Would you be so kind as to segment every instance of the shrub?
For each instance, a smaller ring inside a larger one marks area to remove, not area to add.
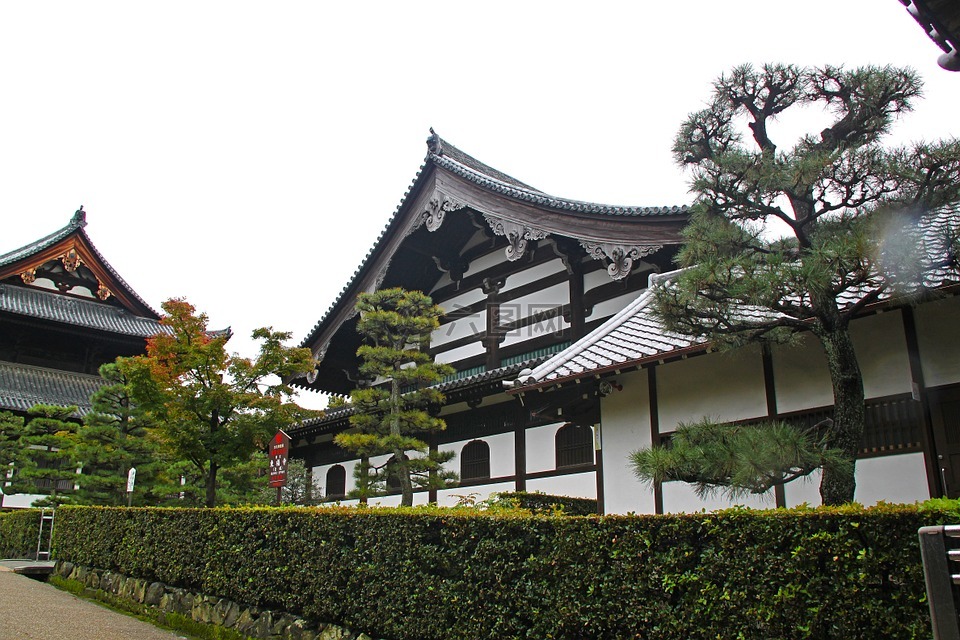
[[[537,513],[572,515],[595,515],[598,511],[598,501],[594,499],[552,495],[540,493],[516,492],[503,492],[496,494],[496,503],[505,506],[513,506]]]
[[[35,558],[37,549],[40,520],[40,512],[34,508],[0,513],[0,558]]]
[[[361,509],[338,507],[319,509],[135,509],[64,507],[58,513],[56,547],[59,559],[224,597],[249,605],[283,610],[397,640],[463,638],[645,638],[653,640],[684,638],[918,638],[931,636],[916,529],[956,518],[955,508],[884,506],[867,509],[856,507],[762,511],[736,510],[676,516],[559,517],[505,512],[494,515],[437,509]]]

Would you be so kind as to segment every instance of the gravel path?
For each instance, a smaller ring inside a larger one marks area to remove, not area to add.
[[[47,584],[10,572],[0,571],[0,640],[175,640],[183,637],[134,618],[113,611],[76,597]]]

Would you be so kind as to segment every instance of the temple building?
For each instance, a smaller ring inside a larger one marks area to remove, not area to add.
[[[119,357],[142,354],[145,350],[145,339],[160,330],[159,315],[131,288],[98,251],[87,235],[85,213],[81,207],[66,226],[25,246],[0,256],[0,409],[23,415],[36,403],[78,407],[78,419],[90,410],[90,395],[104,383],[97,373],[100,366]],[[2,507],[28,506],[35,496],[2,496]]]
[[[629,452],[666,441],[678,424],[706,417],[729,422],[752,422],[773,418],[810,425],[831,414],[832,390],[821,346],[811,337],[800,345],[717,352],[707,343],[666,331],[652,310],[653,291],[669,280],[687,216],[686,207],[614,207],[552,197],[487,166],[432,134],[422,169],[358,270],[303,343],[319,361],[316,369],[294,385],[337,395],[369,383],[358,373],[355,301],[359,293],[395,286],[426,291],[446,312],[429,348],[436,360],[452,364],[457,372],[439,384],[447,402],[439,411],[448,428],[430,440],[431,448],[457,453],[449,468],[460,475],[460,487],[416,493],[414,503],[454,504],[468,496],[481,500],[496,492],[526,491],[597,499],[600,513],[657,513],[729,506],[727,499],[701,499],[688,484],[677,482],[647,487],[634,477],[628,459]],[[960,493],[960,347],[953,334],[960,311],[960,275],[949,240],[960,235],[960,209],[948,207],[925,215],[917,228],[930,264],[942,265],[925,274],[924,295],[907,300],[888,297],[863,309],[851,328],[864,377],[868,421],[857,466],[858,502],[907,502]],[[349,428],[350,406],[290,429],[292,456],[304,459],[327,500],[348,500],[357,461],[333,443],[334,435]],[[820,503],[816,473],[808,482],[798,481],[740,502],[765,507]],[[400,489],[388,483],[388,494],[370,502],[398,505]]]
[[[693,423],[705,416],[718,422],[747,423],[776,419],[808,427],[832,415],[832,387],[822,346],[810,335],[798,346],[750,346],[731,351],[712,351],[709,343],[667,331],[652,308],[655,288],[669,285],[670,274],[664,274],[619,313],[589,335],[535,368],[521,372],[510,391],[527,404],[538,402],[561,406],[565,392],[595,385],[600,390],[595,435],[600,444],[598,456],[605,513],[655,513],[701,511],[733,505],[720,495],[701,499],[687,482],[669,482],[654,486],[640,484],[632,472],[627,455],[632,451],[660,444],[669,439],[679,423]],[[955,335],[960,313],[960,270],[954,246],[960,234],[960,206],[953,205],[923,215],[912,231],[924,263],[923,281],[899,297],[887,293],[880,301],[867,305],[851,324],[851,333],[864,381],[866,422],[856,467],[856,501],[868,505],[878,502],[910,503],[938,496],[960,497],[960,348]],[[818,471],[811,476],[735,502],[758,508],[820,503]]]
[[[429,348],[436,361],[451,364],[457,372],[439,384],[447,400],[440,412],[448,427],[429,442],[433,448],[458,454],[451,466],[460,476],[459,488],[418,492],[414,503],[454,504],[463,494],[475,493],[482,499],[494,492],[522,490],[595,498],[602,487],[591,426],[598,421],[597,390],[589,385],[569,391],[561,415],[543,415],[537,402],[522,403],[505,392],[504,383],[579,340],[623,308],[648,286],[649,276],[670,269],[688,215],[684,206],[620,207],[575,201],[549,195],[485,165],[431,132],[426,159],[409,190],[349,283],[301,345],[310,348],[318,362],[315,372],[292,383],[303,388],[335,394],[348,394],[356,385],[370,384],[359,376],[356,352],[361,343],[354,305],[358,294],[392,286],[427,292],[446,312]],[[349,428],[349,406],[291,429],[291,456],[304,459],[328,499],[344,498],[353,486],[354,458],[332,442],[336,433]],[[398,504],[396,492],[379,500],[382,504]]]

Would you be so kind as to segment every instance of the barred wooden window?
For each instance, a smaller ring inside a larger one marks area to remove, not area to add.
[[[593,445],[593,434],[591,428],[573,424],[567,424],[558,430],[555,438],[556,448],[556,468],[560,468],[594,464]]]
[[[326,475],[325,496],[328,498],[343,498],[346,494],[346,473],[345,468],[341,465],[334,465],[328,470]]]
[[[487,479],[490,477],[490,449],[488,444],[481,440],[474,440],[465,445],[460,453],[461,467],[460,477],[464,481],[470,480]]]

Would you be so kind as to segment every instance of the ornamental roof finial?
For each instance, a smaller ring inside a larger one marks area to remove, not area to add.
[[[83,209],[83,204],[74,214],[70,221],[71,225],[78,225],[82,227],[86,226],[86,213]]]
[[[428,153],[436,155],[443,155],[443,147],[441,138],[437,135],[431,126],[429,130],[431,135],[428,137],[426,142],[428,147]]]

